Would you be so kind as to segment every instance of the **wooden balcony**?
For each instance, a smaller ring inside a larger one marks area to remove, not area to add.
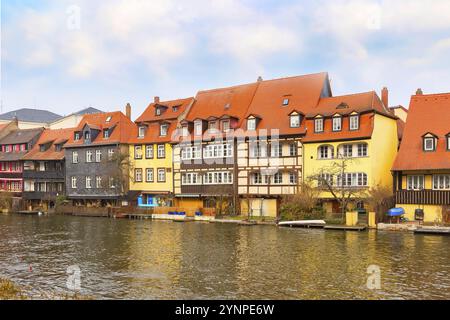
[[[450,205],[450,191],[423,190],[421,191],[400,190],[396,192],[396,204],[413,204],[434,205]]]

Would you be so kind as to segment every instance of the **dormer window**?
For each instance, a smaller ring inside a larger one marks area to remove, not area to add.
[[[229,120],[226,120],[222,121],[222,128],[223,132],[228,132],[230,129],[230,122]]]
[[[145,128],[144,126],[140,126],[138,130],[139,130],[138,132],[138,136],[139,138],[143,138],[145,135]]]
[[[74,136],[74,140],[77,141],[81,140],[80,139],[80,133],[79,132],[75,132]]]
[[[203,131],[203,127],[202,122],[201,120],[194,122],[194,132],[196,136],[198,136],[202,135]]]
[[[40,152],[45,152],[46,150],[46,145],[44,144],[42,145],[40,145]]]
[[[324,119],[322,118],[318,118],[316,119],[315,119],[314,123],[315,127],[314,125],[314,131],[317,133],[323,132],[324,130]]]
[[[185,137],[189,135],[189,131],[188,126],[184,126],[180,129],[182,129],[182,136],[183,136]]]
[[[86,131],[84,134],[84,138],[87,142],[88,141],[91,139],[91,135],[89,131]]]
[[[341,131],[342,129],[342,117],[339,115],[335,116],[334,116],[332,120],[332,129],[334,132]]]
[[[109,137],[109,129],[105,129],[103,132],[103,137],[104,139],[108,139]]]
[[[247,120],[247,130],[252,131],[256,130],[256,119],[254,118],[252,118]]]
[[[108,116],[106,120],[106,122],[110,122],[112,120],[112,116]]]
[[[300,115],[298,114],[294,114],[290,115],[290,127],[293,128],[299,128],[300,126],[301,118],[300,120]]]
[[[284,98],[286,99],[283,99],[282,105],[284,106],[288,106],[290,101],[289,98]]]
[[[162,113],[160,108],[156,108],[156,116],[160,116],[161,114]]]
[[[424,138],[424,150],[427,151],[434,151],[436,150],[435,139],[434,137],[428,137]]]
[[[178,112],[179,108],[179,106],[173,106],[172,109],[173,112]]]
[[[359,115],[351,115],[349,118],[349,124],[350,130],[358,130],[359,128]]]
[[[56,144],[55,147],[55,151],[58,152],[62,151],[62,144]]]
[[[160,136],[167,136],[168,132],[168,124],[161,124],[160,127]]]
[[[450,133],[449,134],[448,133],[446,137],[447,147],[447,151],[450,151]]]

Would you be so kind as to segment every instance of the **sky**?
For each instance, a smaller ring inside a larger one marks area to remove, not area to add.
[[[383,86],[389,87],[391,104],[408,106],[411,95],[420,87],[426,93],[450,92],[450,0],[316,0],[312,1],[274,0],[194,0],[185,1],[165,0],[35,0],[2,0],[1,5],[1,97],[3,112],[26,107],[44,109],[65,115],[89,106],[96,107],[106,111],[123,110],[128,102],[133,106],[133,119],[140,115],[156,95],[163,101],[193,96],[200,90],[223,87],[253,82],[260,76],[269,79],[326,71],[330,76],[333,94],[337,95],[376,90],[379,94]]]

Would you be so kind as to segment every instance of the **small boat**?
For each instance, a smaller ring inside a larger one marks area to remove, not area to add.
[[[405,214],[405,210],[402,208],[391,208],[393,209],[389,209],[387,215],[391,217],[396,217],[401,216]]]
[[[301,220],[297,221],[286,221],[280,222],[279,221],[278,226],[287,227],[324,227],[326,224],[327,223],[323,220]]]

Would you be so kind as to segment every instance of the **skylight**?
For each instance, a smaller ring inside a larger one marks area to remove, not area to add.
[[[111,115],[110,117],[109,115],[106,120],[106,122],[110,122],[112,119]]]

